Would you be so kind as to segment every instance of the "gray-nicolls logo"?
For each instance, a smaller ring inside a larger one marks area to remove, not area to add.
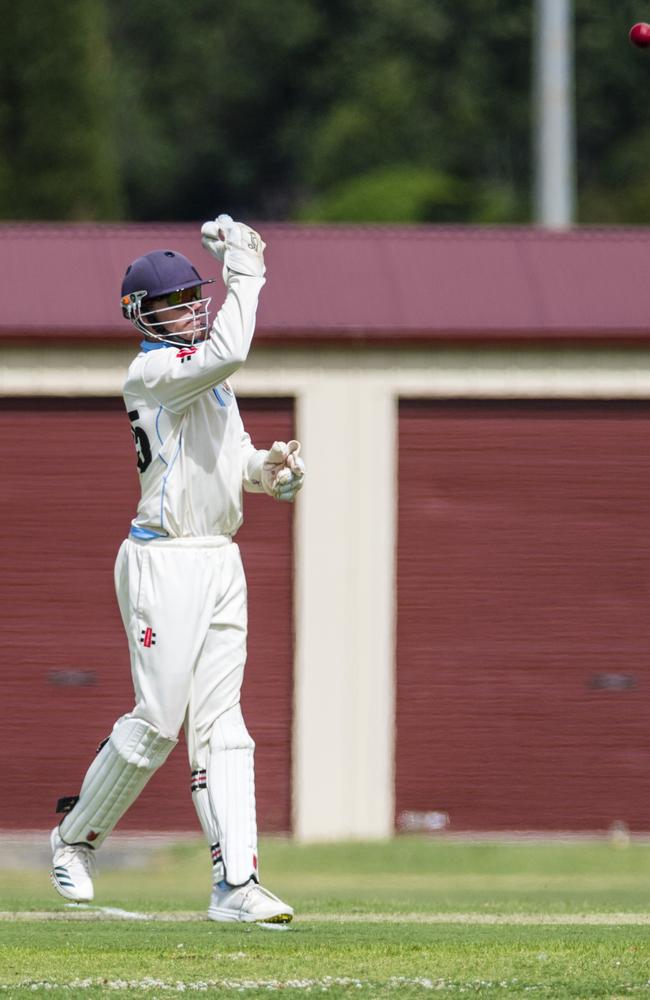
[[[259,242],[255,234],[251,230],[249,232],[250,241],[248,245],[250,249],[254,250],[256,253],[259,249]]]
[[[156,634],[151,627],[147,626],[146,628],[141,629],[140,641],[146,649],[156,645]]]

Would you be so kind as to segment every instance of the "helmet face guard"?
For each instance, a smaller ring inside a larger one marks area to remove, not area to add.
[[[152,309],[148,290],[139,290],[122,297],[122,314],[146,337],[172,346],[183,345],[192,345],[205,339],[209,326],[209,308],[212,297],[203,297],[178,305],[170,305]],[[176,322],[185,317],[178,313],[183,308],[192,321],[183,334],[170,333],[167,328],[167,322]],[[165,315],[174,312],[173,318]]]
[[[122,283],[121,304],[123,314],[146,338],[172,345],[190,345],[205,338],[209,327],[208,309],[211,301],[210,297],[193,298],[186,302],[180,293],[211,283],[215,279],[203,279],[195,268],[185,256],[175,251],[157,250],[144,255],[129,265]],[[176,334],[168,331],[167,325],[187,318],[191,319],[191,324],[187,324],[183,333]],[[169,302],[154,310],[151,300],[171,298],[176,295],[180,298],[177,303]]]

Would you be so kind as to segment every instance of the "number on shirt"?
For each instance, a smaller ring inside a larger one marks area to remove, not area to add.
[[[137,456],[137,465],[138,469],[141,474],[148,468],[152,460],[152,454],[149,440],[147,435],[143,428],[134,425],[130,428],[134,438],[134,442]],[[133,410],[128,412],[128,417],[132,424],[139,418],[139,414],[138,410]]]

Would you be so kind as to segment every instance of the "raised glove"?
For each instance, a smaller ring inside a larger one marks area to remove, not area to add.
[[[283,442],[274,442],[263,463],[261,474],[261,481],[264,491],[278,500],[292,502],[303,484],[305,472],[305,465],[299,455],[300,449],[300,443],[294,440],[287,443]]]
[[[228,214],[220,214],[216,220],[204,223],[201,230],[201,241],[203,246],[230,271],[240,274],[261,277],[266,273],[263,254],[266,246],[258,233],[243,223],[235,222]]]

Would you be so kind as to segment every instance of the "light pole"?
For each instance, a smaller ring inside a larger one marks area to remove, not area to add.
[[[547,228],[567,228],[573,224],[575,213],[575,151],[573,53],[573,13],[571,0],[535,0],[534,60],[535,184],[535,222]]]

